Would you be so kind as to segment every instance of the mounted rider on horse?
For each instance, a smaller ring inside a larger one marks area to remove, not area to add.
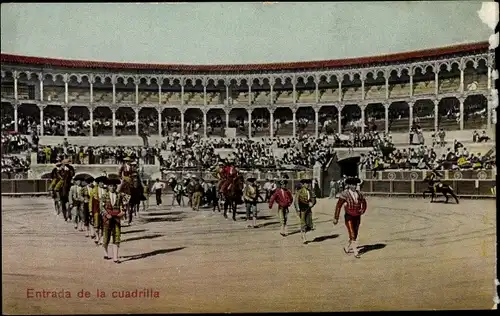
[[[227,159],[227,162],[225,166],[221,169],[219,174],[220,176],[219,188],[219,192],[224,195],[232,184],[233,184],[235,179],[237,178],[239,173],[237,169],[234,165],[234,160],[232,159]]]

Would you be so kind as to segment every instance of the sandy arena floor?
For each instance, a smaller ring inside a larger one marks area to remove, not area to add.
[[[119,265],[103,260],[103,249],[54,214],[51,200],[44,198],[2,198],[3,314],[36,314],[197,312],[333,311],[453,309],[491,309],[493,305],[495,269],[495,201],[462,200],[460,205],[439,203],[430,204],[429,200],[398,198],[370,198],[367,214],[362,218],[359,241],[367,250],[360,259],[345,254],[342,249],[348,238],[342,218],[338,226],[332,224],[334,200],[322,199],[316,207],[314,214],[316,230],[308,234],[309,244],[302,245],[298,231],[298,220],[294,212],[290,212],[289,236],[284,238],[279,235],[279,221],[276,213],[260,205],[259,229],[247,228],[240,213],[237,223],[226,219],[205,209],[199,212],[167,206],[153,206],[129,227],[124,227],[120,252],[123,262]],[[159,298],[112,298],[113,291],[131,291],[151,288],[159,293]],[[71,291],[71,298],[27,298],[27,290]],[[82,290],[89,291],[90,298],[79,298],[77,293]],[[104,298],[96,298],[97,289],[106,293]]]

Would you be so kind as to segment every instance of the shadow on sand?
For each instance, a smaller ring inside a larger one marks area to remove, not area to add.
[[[335,238],[339,237],[339,234],[335,234],[331,235],[328,235],[316,237],[311,241],[310,241],[311,243],[320,242],[331,239],[335,239]]]
[[[268,222],[257,225],[257,228],[261,228],[277,224],[281,224],[280,223],[279,221],[271,221],[273,222]]]
[[[162,254],[166,254],[172,252],[178,251],[187,248],[185,247],[176,247],[178,248],[174,248],[157,250],[150,252],[139,254],[126,256],[122,256],[123,259],[122,262],[137,260],[138,260],[158,255]]]
[[[123,243],[124,242],[136,241],[138,240],[151,239],[158,238],[163,236],[165,235],[159,234],[155,234],[153,235],[146,235],[142,236],[134,237],[120,241]]]
[[[161,217],[142,217],[139,219],[143,222],[149,223],[154,222],[176,222],[181,221],[186,217],[173,217],[169,218]]]
[[[145,229],[135,229],[137,230],[122,231],[121,234],[130,234],[135,233],[144,232],[147,230]]]
[[[386,244],[380,243],[376,244],[368,245],[363,245],[359,247],[359,254],[363,254],[368,252],[370,251],[382,249],[386,247]]]
[[[149,212],[141,213],[141,216],[149,217],[158,216],[178,215],[182,214],[183,213],[182,211],[178,211],[162,212],[151,212],[151,211]]]

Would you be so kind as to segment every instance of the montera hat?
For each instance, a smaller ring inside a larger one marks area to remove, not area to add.
[[[131,158],[127,156],[128,157],[124,157],[123,160],[124,161],[131,161]]]
[[[72,179],[75,181],[82,181],[86,180],[84,175],[80,174],[78,175],[77,175]]]
[[[361,182],[359,178],[354,178],[355,177],[351,178],[347,178],[345,181],[346,184],[351,185],[356,185],[360,183]]]
[[[106,183],[106,182],[108,178],[105,176],[102,176],[98,177],[94,179],[96,181],[94,182],[101,183]]]
[[[116,178],[112,178],[110,179],[108,178],[105,183],[109,186],[113,185],[118,186],[120,183],[121,185],[121,180]]]

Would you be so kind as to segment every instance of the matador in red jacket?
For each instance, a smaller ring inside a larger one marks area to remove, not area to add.
[[[348,178],[346,181],[347,189],[340,194],[336,207],[334,219],[333,223],[335,226],[338,222],[341,211],[344,206],[345,213],[345,222],[349,236],[349,244],[343,249],[347,254],[354,253],[356,259],[360,257],[357,245],[357,240],[361,217],[365,212],[367,208],[367,204],[365,199],[361,192],[356,189],[356,185],[361,181],[356,178]]]
[[[238,175],[238,171],[234,165],[234,161],[232,160],[228,160],[227,165],[222,168],[221,173],[221,180],[219,188],[219,192],[224,194],[229,186]]]

